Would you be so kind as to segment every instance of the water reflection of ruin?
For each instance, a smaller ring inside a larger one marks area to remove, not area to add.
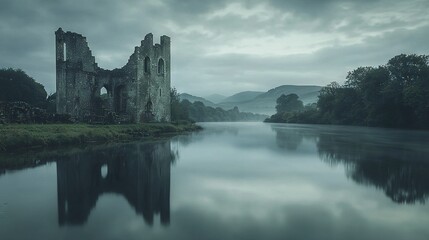
[[[154,214],[160,214],[161,224],[168,224],[170,220],[170,166],[175,156],[171,153],[170,141],[158,143],[135,143],[88,152],[80,153],[66,157],[57,162],[58,209],[58,217],[59,225],[73,225],[84,224],[89,216],[91,209],[95,207],[98,197],[104,193],[115,193],[124,196],[131,206],[135,209],[136,213],[142,215],[147,224],[153,224]]]

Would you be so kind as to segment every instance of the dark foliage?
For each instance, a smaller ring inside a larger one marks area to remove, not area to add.
[[[277,113],[273,115],[269,118],[265,119],[266,122],[296,122],[300,115],[300,111],[304,110],[303,102],[299,99],[298,95],[293,93],[294,94],[290,94],[286,95],[282,94],[276,101],[277,105],[276,104],[276,109]]]
[[[303,104],[301,100],[300,102],[298,95],[294,94],[290,94],[286,95],[282,94],[276,101],[277,104],[276,107],[277,112],[289,112],[298,111],[303,109]]]
[[[25,72],[19,69],[14,69],[10,68],[8,69],[0,69],[0,101],[13,102],[21,101],[37,107],[44,108],[46,107],[46,102],[47,94],[43,86],[25,73]]]
[[[170,93],[171,111],[171,119],[173,122],[184,121],[189,121],[188,112],[180,102],[179,95],[176,89],[174,88],[172,88]]]
[[[266,120],[274,122],[318,123],[335,124],[373,126],[400,128],[406,128],[429,129],[429,55],[409,55],[401,54],[390,59],[386,65],[375,67],[360,67],[348,73],[345,84],[332,83],[321,89],[316,109],[307,109],[303,111],[290,113],[279,113]]]

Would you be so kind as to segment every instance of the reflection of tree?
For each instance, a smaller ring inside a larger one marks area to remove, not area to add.
[[[283,124],[271,124],[271,130],[276,131],[276,142],[278,147],[282,149],[291,150],[296,150],[302,143],[303,139],[315,139],[317,135],[317,131],[314,129],[308,130],[310,129],[302,125],[288,124],[287,125]]]
[[[318,145],[319,154],[323,160],[331,164],[343,163],[346,167],[347,175],[357,182],[366,185],[373,185],[383,190],[394,202],[401,203],[413,203],[417,201],[425,202],[429,195],[429,161],[429,153],[423,149],[416,148],[412,149],[401,147],[401,144],[394,145],[385,145],[374,140],[372,136],[358,133],[354,135],[341,136],[329,134],[320,134]]]
[[[169,141],[157,143],[135,143],[80,153],[63,157],[57,163],[58,209],[58,220],[60,225],[69,224],[83,224],[87,219],[91,210],[96,204],[98,198],[101,194],[109,192],[123,195],[138,214],[141,214],[147,223],[152,224],[154,215],[159,213],[163,224],[168,224],[170,219],[170,165],[174,158]],[[103,167],[105,171],[102,173]]]
[[[273,128],[276,132],[276,142],[279,148],[283,149],[292,150],[296,150],[300,144],[301,144],[303,139],[303,135],[299,132],[298,131],[287,128]]]

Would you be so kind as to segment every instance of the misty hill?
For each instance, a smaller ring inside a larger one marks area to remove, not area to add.
[[[242,111],[263,114],[274,114],[275,110],[276,102],[277,98],[283,94],[287,95],[293,93],[297,94],[301,100],[304,104],[313,103],[317,102],[318,97],[321,86],[305,86],[287,85],[283,85],[278,87],[271,89],[264,93],[258,95],[254,98],[246,101],[230,103],[223,102],[217,105],[223,108],[229,109],[236,106]]]
[[[246,91],[238,93],[226,98],[221,102],[217,104],[201,97],[192,96],[192,95],[184,93],[179,95],[180,100],[186,99],[192,103],[198,101],[204,103],[204,105],[212,107],[220,107],[226,110],[231,109],[237,106],[240,111],[256,113],[260,114],[271,115],[275,113],[276,99],[283,94],[287,95],[293,93],[297,94],[304,104],[313,103],[317,102],[319,93],[321,86],[307,86],[287,85],[283,85],[278,87],[271,89],[266,92]]]
[[[264,93],[265,92],[253,91],[243,91],[245,92],[240,92],[224,99],[222,102],[223,103],[230,103],[243,102],[251,100],[260,95]]]
[[[214,103],[204,98],[195,96],[186,93],[182,93],[178,95],[180,96],[179,97],[180,101],[184,100],[188,100],[189,102],[193,103],[198,101],[203,103],[205,106],[216,107],[218,106]]]
[[[221,102],[228,97],[225,96],[220,94],[213,94],[211,95],[205,97],[203,97],[209,101],[214,102],[212,103],[217,103]]]

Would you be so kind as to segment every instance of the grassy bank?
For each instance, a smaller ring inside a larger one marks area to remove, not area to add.
[[[192,124],[182,124],[176,125],[168,123],[149,123],[147,124],[113,125],[99,125],[77,124],[22,124],[0,125],[0,152],[12,151],[27,148],[62,146],[95,142],[104,142],[127,141],[143,138],[157,137],[165,135],[172,135],[202,129],[198,125]]]

